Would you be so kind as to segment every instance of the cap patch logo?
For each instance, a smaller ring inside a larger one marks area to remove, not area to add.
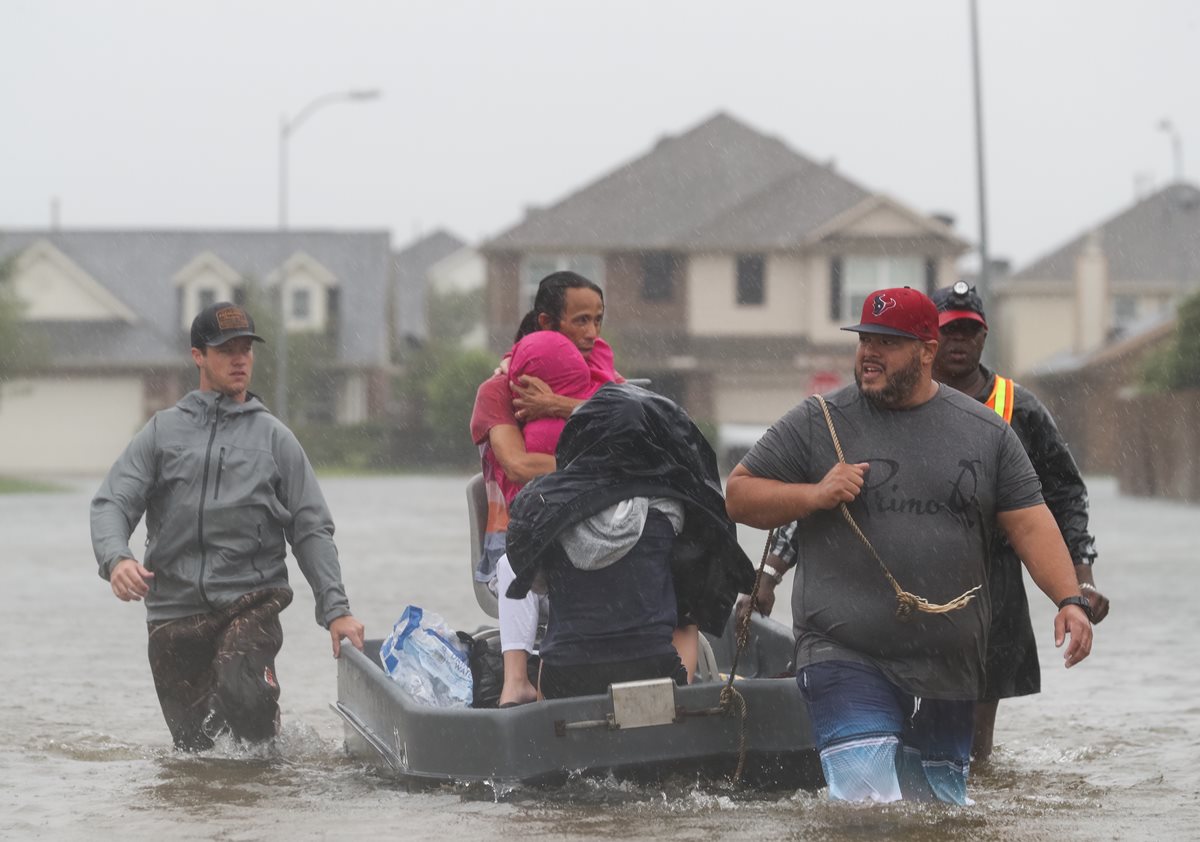
[[[222,331],[234,329],[249,329],[249,325],[245,312],[239,308],[235,307],[229,307],[218,310],[215,315],[219,329]]]
[[[876,295],[873,301],[873,306],[872,311],[874,316],[878,317],[887,311],[897,306],[897,302],[895,298],[886,297],[882,295]]]

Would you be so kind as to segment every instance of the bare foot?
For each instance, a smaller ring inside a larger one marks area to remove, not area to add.
[[[537,691],[527,678],[523,680],[518,680],[511,682],[506,680],[499,698],[498,706],[502,707],[526,704],[537,700]]]

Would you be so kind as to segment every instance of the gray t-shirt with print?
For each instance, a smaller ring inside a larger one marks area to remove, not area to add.
[[[986,591],[987,548],[997,513],[1041,504],[1040,483],[1015,433],[998,415],[969,397],[942,385],[933,399],[908,410],[876,408],[853,384],[825,397],[848,463],[869,463],[862,493],[848,509],[902,588],[935,603],[946,603],[976,585],[984,585],[968,606],[943,614],[914,613],[908,622],[897,619],[895,592],[876,562],[837,509],[816,512],[800,522],[796,573],[792,601],[798,667],[825,660],[849,660],[874,665],[906,692],[927,698],[976,699],[980,687],[990,609]],[[741,462],[755,476],[793,483],[818,483],[838,460],[820,404],[814,396],[797,405],[771,427]]]

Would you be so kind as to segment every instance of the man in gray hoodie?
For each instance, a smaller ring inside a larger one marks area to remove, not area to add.
[[[273,662],[283,642],[279,614],[293,599],[286,568],[286,537],[315,596],[317,622],[329,630],[335,658],[344,637],[361,650],[365,628],[351,614],[341,578],[332,518],[307,457],[293,433],[248,390],[254,363],[253,342],[262,342],[247,311],[226,301],[204,309],[191,324],[191,354],[199,372],[199,388],[184,396],[173,408],[158,412],[134,438],[111,469],[91,504],[91,534],[100,576],[110,582],[114,595],[124,602],[146,600],[149,637],[148,655],[162,710],[177,748],[208,749],[220,732],[248,741],[268,740],[279,732],[279,689]],[[129,549],[129,537],[144,513],[147,517],[148,541],[143,563]]]

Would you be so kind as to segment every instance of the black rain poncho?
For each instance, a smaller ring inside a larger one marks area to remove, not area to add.
[[[517,578],[506,595],[523,598],[540,567],[547,562],[546,552],[565,528],[623,500],[635,497],[670,497],[685,503],[685,525],[673,548],[672,571],[680,614],[691,616],[705,633],[721,634],[738,594],[749,592],[754,582],[755,569],[737,541],[736,527],[727,515],[715,455],[689,416],[672,401],[634,385],[609,383],[573,412],[563,431],[556,450],[558,470],[529,482],[511,503],[507,542],[508,556]]]

